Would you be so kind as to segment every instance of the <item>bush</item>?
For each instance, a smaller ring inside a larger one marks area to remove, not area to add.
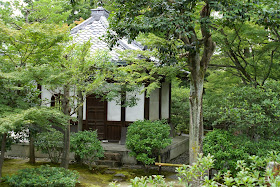
[[[52,163],[57,163],[60,161],[63,150],[63,134],[58,131],[54,130],[53,131],[40,133],[36,138],[34,144],[35,145],[37,149],[46,154],[48,154],[49,157]]]
[[[146,165],[152,164],[154,163],[157,156],[159,156],[161,150],[167,147],[171,143],[171,139],[169,136],[170,132],[170,128],[168,124],[166,122],[162,121],[153,121],[145,120],[143,121],[137,121],[132,124],[128,127],[126,142],[126,144],[127,148],[131,150],[130,155],[136,157],[136,159]]]
[[[219,97],[215,96],[211,97],[205,97],[205,106],[204,115],[206,123],[211,123],[214,127],[226,129],[241,134],[239,133],[245,134],[252,139],[270,139],[277,134],[279,137],[280,127],[279,119],[280,115],[280,86],[278,82],[273,82],[268,82],[262,87],[256,87],[249,86],[239,87],[235,87],[223,94]]]
[[[90,170],[91,170],[95,162],[99,158],[104,156],[104,151],[99,140],[98,139],[97,132],[95,131],[80,131],[80,132],[72,134],[71,139],[71,151],[75,153],[75,155],[79,157],[84,163],[88,165]]]
[[[257,186],[275,186],[275,187],[280,185],[280,177],[277,172],[273,172],[271,169],[275,166],[273,166],[265,171],[258,170],[265,165],[275,157],[280,158],[280,155],[273,155],[273,157],[266,159],[261,159],[257,156],[253,156],[249,157],[251,164],[247,164],[247,163],[241,160],[236,162],[236,168],[237,176],[232,176],[229,170],[224,173],[219,172],[218,174],[210,179],[208,175],[209,171],[213,168],[214,164],[214,157],[209,154],[203,157],[203,155],[199,154],[197,161],[191,165],[185,165],[176,169],[177,175],[179,176],[179,180],[184,186],[189,187],[201,187],[229,187],[246,186],[250,187]],[[173,183],[166,183],[165,179],[161,176],[155,176],[149,177],[137,177],[131,180],[131,187],[148,186],[173,186]],[[110,186],[115,187],[120,186],[115,183],[111,183]]]
[[[189,124],[189,92],[190,92],[189,88],[186,88],[182,86],[179,86],[178,82],[174,82],[176,83],[172,84],[171,101],[172,101],[171,108],[171,122],[175,127],[176,130],[180,132],[186,130],[188,130]]]
[[[6,177],[5,180],[9,185],[17,187],[39,186],[42,187],[74,187],[77,182],[78,184],[78,176],[79,178],[78,172],[74,171],[72,171],[62,168],[46,166],[42,166],[38,168],[31,168],[19,170],[17,174],[10,176]]]
[[[269,155],[269,152],[279,150],[280,144],[280,140],[266,140],[262,139],[258,141],[254,141],[245,135],[234,135],[228,131],[222,130],[214,130],[213,132],[209,132],[204,139],[203,144],[203,150],[204,154],[210,154],[214,156],[216,160],[215,161],[215,168],[224,172],[229,169],[234,176],[236,173],[236,162],[239,160],[244,160],[250,164],[250,156],[255,155],[263,159]]]
[[[280,176],[275,173],[271,169],[263,170],[263,167],[267,165],[269,161],[273,160],[273,158],[262,159],[256,156],[249,156],[250,164],[248,164],[244,161],[240,160],[236,162],[236,176],[232,176],[230,171],[226,171],[224,174],[220,172],[210,180],[208,176],[205,176],[206,172],[213,168],[214,161],[214,157],[210,155],[206,157],[202,157],[202,154],[200,154],[197,162],[190,166],[186,165],[177,169],[180,181],[186,185],[184,186],[190,186],[189,182],[195,182],[196,186],[208,187],[229,186],[229,187],[236,186],[247,186],[251,187],[256,186],[280,186]]]

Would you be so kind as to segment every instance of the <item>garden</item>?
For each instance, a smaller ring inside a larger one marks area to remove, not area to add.
[[[280,83],[279,79],[280,61],[280,2],[272,0],[162,0],[101,0],[0,0],[0,140],[1,144],[0,167],[0,186],[9,186],[174,186],[211,187],[230,186],[280,186]],[[100,140],[107,142],[105,133],[110,133],[116,139],[126,138],[125,144],[130,156],[135,158],[137,165],[128,167],[110,167],[99,164],[106,155]],[[182,167],[164,168],[160,176],[155,163],[163,162],[162,151],[167,149],[175,136],[185,136],[189,139],[187,156],[188,160],[181,161]],[[14,145],[23,142],[28,144],[28,158],[14,158],[4,154]],[[99,37],[99,30],[90,33],[85,29],[105,29],[105,34]],[[36,151],[43,153],[46,159],[36,158]],[[86,98],[93,95],[104,104]],[[102,129],[109,125],[120,137],[106,129]],[[138,110],[132,116],[127,115],[133,108]],[[91,101],[94,109],[87,106]],[[109,123],[100,125],[104,120]],[[113,104],[113,110],[108,108]]]

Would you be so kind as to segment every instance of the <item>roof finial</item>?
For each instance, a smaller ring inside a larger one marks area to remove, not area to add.
[[[107,18],[109,17],[109,12],[105,9],[102,7],[98,7],[95,9],[91,9],[91,16],[95,19],[93,20],[99,21],[101,16],[103,16]]]
[[[101,1],[103,0],[101,0],[97,2],[97,6],[100,7],[101,7],[105,4]]]

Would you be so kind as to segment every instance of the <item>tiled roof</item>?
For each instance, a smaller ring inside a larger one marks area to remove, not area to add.
[[[73,42],[76,43],[82,43],[87,41],[91,39],[92,46],[91,47],[91,51],[93,52],[99,49],[100,50],[109,50],[108,44],[102,40],[103,36],[107,33],[107,31],[109,24],[107,20],[108,12],[104,9],[101,7],[98,8],[91,11],[98,11],[99,16],[95,17],[94,12],[91,17],[75,27],[70,31],[70,33],[73,38]],[[142,50],[143,48],[141,45],[135,42],[134,41],[129,44],[127,40],[123,39],[118,41],[116,46],[109,52],[112,57],[112,60],[118,61],[119,60],[119,56],[118,51],[122,51],[128,49],[138,50]],[[104,11],[103,15],[100,16],[100,11]]]

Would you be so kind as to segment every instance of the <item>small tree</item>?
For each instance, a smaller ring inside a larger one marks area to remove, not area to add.
[[[128,127],[126,144],[127,148],[131,150],[130,154],[131,156],[135,156],[138,161],[142,162],[145,166],[151,164],[155,162],[157,156],[159,156],[161,150],[165,148],[169,145],[171,144],[171,139],[169,136],[170,132],[170,128],[168,124],[166,122],[162,121],[153,121],[145,120],[143,121],[137,121],[132,124]]]
[[[75,153],[75,155],[79,157],[86,165],[88,165],[90,170],[92,170],[93,166],[98,159],[99,158],[104,156],[104,151],[100,141],[98,140],[97,133],[96,131],[80,131],[80,132],[73,134],[71,138],[71,151]]]
[[[58,163],[60,160],[62,155],[63,147],[63,135],[61,132],[54,130],[53,130],[49,132],[44,132],[39,134],[36,138],[35,143],[36,148],[44,153],[48,154],[49,158],[50,159],[52,163]]]

